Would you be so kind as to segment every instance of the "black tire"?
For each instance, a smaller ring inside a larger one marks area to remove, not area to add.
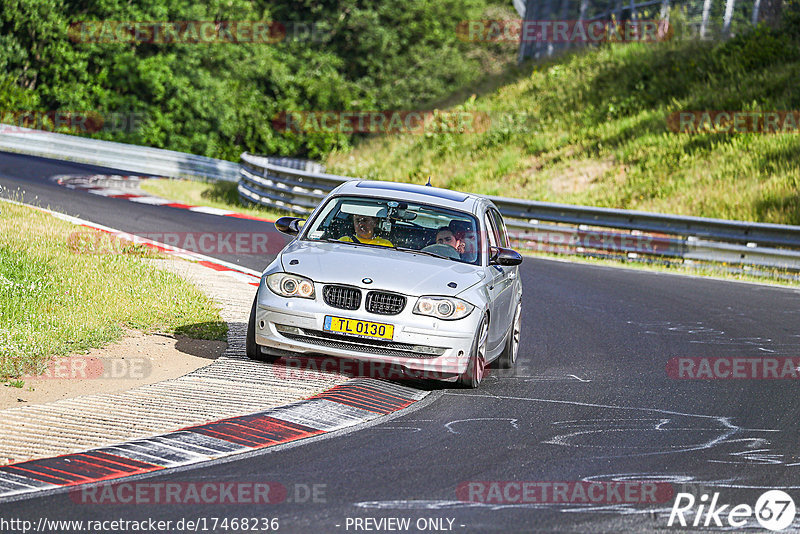
[[[245,352],[247,357],[251,359],[260,361],[273,362],[281,357],[263,353],[261,348],[255,343],[255,327],[257,303],[257,295],[255,296],[251,310],[247,328]]]
[[[459,376],[457,380],[457,384],[462,387],[472,389],[477,388],[483,379],[486,368],[486,349],[488,337],[488,318],[485,314],[477,330],[471,351],[468,366],[464,373]]]
[[[521,313],[522,305],[520,300],[516,307],[514,318],[511,325],[503,351],[495,362],[497,369],[510,369],[514,367],[517,361],[521,331]]]

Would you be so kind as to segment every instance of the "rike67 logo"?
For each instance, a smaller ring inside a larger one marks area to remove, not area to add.
[[[749,521],[754,517],[762,527],[772,531],[781,531],[790,527],[795,519],[796,509],[794,501],[790,495],[780,490],[769,490],[759,496],[754,507],[747,504],[741,504],[733,505],[720,503],[720,493],[716,492],[710,497],[705,493],[698,499],[691,493],[678,493],[672,508],[667,525],[685,527],[730,527],[739,528],[747,526],[751,527],[756,526]]]

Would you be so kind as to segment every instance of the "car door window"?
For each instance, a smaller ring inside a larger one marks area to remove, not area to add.
[[[502,217],[498,211],[492,208],[490,211],[495,227],[498,232],[499,242],[501,246],[505,248],[509,247],[509,241],[507,231]]]
[[[486,225],[486,243],[489,247],[489,257],[492,258],[492,247],[497,248],[500,241],[500,239],[497,232],[497,228],[494,227],[494,221],[492,221],[492,217],[487,210],[483,217],[484,224]]]
[[[484,216],[487,235],[487,240],[489,247],[497,247],[499,242],[498,234],[491,217],[488,211]]]

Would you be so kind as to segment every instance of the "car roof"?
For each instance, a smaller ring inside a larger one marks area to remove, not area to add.
[[[489,203],[486,199],[477,195],[430,186],[384,181],[351,180],[344,183],[334,190],[337,195],[350,194],[360,196],[369,196],[429,204],[464,211],[473,212],[478,203]]]

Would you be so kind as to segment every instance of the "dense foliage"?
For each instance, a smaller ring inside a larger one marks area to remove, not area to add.
[[[509,3],[492,0],[408,0],[400,3],[371,0],[316,1],[214,0],[202,3],[179,0],[3,0],[0,11],[0,111],[53,111],[138,113],[146,119],[141,127],[99,131],[94,136],[236,160],[243,150],[262,153],[317,156],[349,145],[347,136],[330,134],[305,137],[274,131],[272,119],[285,110],[363,110],[412,109],[448,95],[454,88],[476,81],[486,69],[478,45],[459,41],[454,30],[459,21],[480,18],[489,9],[510,9]],[[69,25],[84,21],[280,21],[285,38],[273,43],[244,43],[184,44],[150,42],[78,42]]]

